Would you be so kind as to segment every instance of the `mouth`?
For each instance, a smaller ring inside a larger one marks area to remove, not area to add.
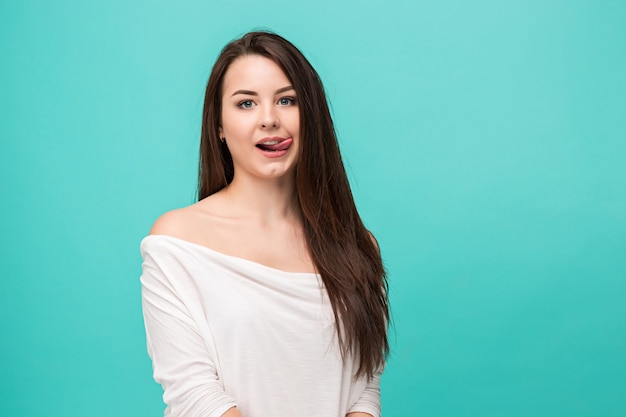
[[[271,137],[273,138],[265,138],[256,143],[256,147],[265,153],[285,153],[293,143],[293,138],[289,137],[290,138]]]

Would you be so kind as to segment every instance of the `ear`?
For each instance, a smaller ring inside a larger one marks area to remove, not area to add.
[[[218,132],[220,138],[224,137],[223,130],[222,126],[220,124]]]

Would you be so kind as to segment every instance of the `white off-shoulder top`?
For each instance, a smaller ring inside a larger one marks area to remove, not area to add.
[[[142,297],[148,352],[153,364],[154,378],[164,388],[165,416],[204,417],[218,417],[235,405],[245,417],[344,417],[348,412],[362,411],[380,417],[379,375],[368,381],[363,378],[353,379],[358,364],[352,356],[343,361],[339,350],[332,309],[319,275],[311,273],[295,273],[282,271],[248,260],[223,254],[200,245],[164,235],[150,235],[141,241],[141,252],[143,260]]]

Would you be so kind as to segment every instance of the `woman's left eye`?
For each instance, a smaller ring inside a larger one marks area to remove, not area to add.
[[[284,97],[280,99],[279,98],[278,104],[285,106],[295,104],[295,98],[291,97]]]

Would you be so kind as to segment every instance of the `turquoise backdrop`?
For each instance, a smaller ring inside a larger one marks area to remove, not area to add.
[[[625,1],[342,1],[295,2],[291,1],[0,1],[0,315],[0,416],[129,417],[162,415],[161,389],[152,380],[141,315],[139,243],[159,213],[194,202],[200,119],[205,82],[221,46],[251,28],[271,28],[296,43],[320,72],[329,96],[356,200],[365,222],[379,240],[389,273],[394,316],[393,349],[382,384],[384,417],[426,416],[447,417],[485,416],[616,417],[626,415],[626,7]]]

